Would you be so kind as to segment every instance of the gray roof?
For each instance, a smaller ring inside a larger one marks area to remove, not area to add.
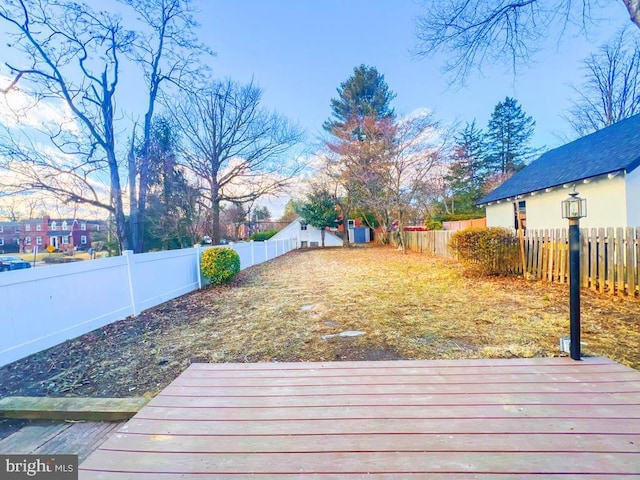
[[[629,172],[640,166],[640,115],[636,115],[608,127],[547,152],[480,200],[478,205],[562,185],[605,174],[621,171]]]

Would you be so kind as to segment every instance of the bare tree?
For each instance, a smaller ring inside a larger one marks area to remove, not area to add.
[[[212,239],[215,244],[220,243],[220,206],[222,202],[242,204],[279,191],[288,185],[301,169],[299,164],[288,160],[292,148],[301,142],[303,134],[301,130],[281,116],[267,111],[261,105],[262,91],[252,82],[244,86],[229,80],[216,83],[208,89],[191,92],[171,109],[182,137],[182,152],[186,166],[201,182],[203,198],[211,211]]]
[[[147,107],[142,124],[142,139],[139,155],[135,157],[135,167],[129,170],[134,177],[129,179],[130,191],[130,227],[132,246],[135,252],[143,251],[143,244],[147,201],[151,163],[150,150],[153,118],[158,97],[162,92],[161,88],[163,84],[180,88],[184,85],[192,83],[197,77],[207,73],[201,66],[200,57],[204,54],[213,54],[208,48],[196,40],[195,29],[199,26],[194,20],[190,0],[119,0],[130,7],[143,19],[145,30],[137,32],[130,55],[136,65],[142,68],[147,86]]]
[[[453,81],[464,81],[473,67],[480,67],[486,62],[508,59],[515,73],[520,66],[528,64],[531,58],[539,49],[543,39],[548,38],[551,26],[559,26],[563,32],[568,24],[576,24],[585,32],[592,22],[592,9],[602,5],[614,4],[614,0],[585,0],[579,3],[568,0],[498,0],[494,1],[478,0],[452,0],[446,1],[432,0],[425,3],[425,14],[416,19],[416,33],[418,41],[416,53],[422,57],[437,51],[445,51],[449,60],[443,68],[453,76]],[[632,22],[640,28],[640,0],[615,0],[627,8]]]
[[[432,196],[432,185],[433,167],[439,163],[447,143],[447,137],[431,115],[422,113],[398,120],[391,118],[367,117],[356,119],[359,135],[355,138],[351,133],[354,129],[350,122],[346,122],[343,129],[334,129],[333,136],[338,140],[327,143],[332,155],[327,155],[324,175],[334,182],[334,197],[341,209],[357,209],[374,214],[387,233],[397,227],[399,244],[404,249],[404,244],[401,233],[412,213],[421,205],[429,203],[425,197]],[[389,242],[388,236],[382,236],[385,242]]]
[[[569,111],[565,117],[577,134],[583,136],[613,124],[634,115],[640,113],[640,42],[636,36],[632,41],[623,31],[615,36],[613,40],[602,47],[599,52],[588,57],[584,62],[586,77],[582,85],[573,88],[577,97]]]
[[[76,122],[73,126],[58,127],[50,126],[46,134],[61,157],[75,156],[83,158],[79,163],[90,166],[88,170],[107,169],[110,182],[110,201],[106,206],[114,214],[117,233],[121,242],[126,244],[125,221],[121,192],[121,183],[116,149],[115,114],[115,93],[119,80],[121,55],[130,49],[133,33],[124,29],[117,18],[104,12],[95,13],[85,6],[68,2],[55,3],[43,1],[8,0],[0,8],[0,19],[11,29],[12,47],[21,53],[23,64],[6,63],[15,78],[12,89],[17,88],[17,82],[26,82],[37,100],[52,99],[70,110]],[[39,175],[32,182],[32,188],[44,188],[55,194],[68,194],[67,200],[80,200],[73,187],[66,189],[59,186],[65,175],[56,176],[56,170],[78,180],[87,175],[85,168],[78,177],[73,169],[61,165],[54,160],[49,162],[41,157],[40,167],[47,167],[44,177]],[[58,179],[58,184],[49,189],[47,184],[38,179]],[[28,152],[22,154],[23,161],[31,157]],[[73,131],[75,125],[81,132]]]
[[[6,95],[28,94],[35,101],[14,113],[22,118],[46,106],[69,113],[65,123],[61,125],[54,122],[43,123],[38,133],[6,129],[0,141],[6,161],[18,169],[22,179],[16,179],[10,187],[16,191],[46,190],[65,202],[83,202],[108,210],[113,217],[120,248],[141,248],[137,237],[134,243],[127,235],[123,198],[124,188],[121,176],[121,167],[135,158],[120,139],[123,130],[129,128],[120,126],[125,117],[116,112],[116,101],[123,61],[132,60],[143,69],[147,83],[148,105],[144,122],[144,143],[148,151],[148,134],[161,81],[179,79],[190,57],[179,49],[191,47],[189,0],[122,1],[136,11],[143,24],[140,31],[126,30],[119,17],[105,12],[94,12],[87,5],[68,1],[38,0],[7,0],[0,7],[0,19],[8,28],[15,60],[5,65],[14,78],[6,89]],[[139,220],[137,205],[145,205],[148,187],[143,179],[140,191],[142,198],[130,197],[135,200],[132,210]],[[144,179],[149,164],[146,160],[130,168],[131,173]],[[108,199],[99,196],[97,185],[103,181],[109,186]],[[45,138],[54,150],[47,151],[43,144]]]

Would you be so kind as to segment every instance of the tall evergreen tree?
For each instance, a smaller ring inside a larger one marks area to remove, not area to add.
[[[487,155],[486,167],[489,173],[496,173],[502,176],[507,176],[521,170],[537,151],[530,146],[531,139],[534,133],[535,122],[532,117],[525,114],[515,98],[506,97],[504,101],[497,104],[491,116],[488,126],[486,139]]]
[[[338,98],[331,99],[332,118],[328,119],[323,125],[324,129],[331,133],[337,128],[344,128],[348,122],[355,121],[359,123],[363,121],[365,117],[384,118],[395,118],[395,113],[390,104],[397,94],[391,91],[384,79],[384,75],[380,74],[375,67],[361,65],[354,68],[354,74],[337,88]]]
[[[374,159],[370,154],[374,149],[373,143],[382,143],[386,142],[388,128],[369,128],[373,125],[392,124],[396,114],[390,104],[395,95],[375,67],[361,65],[354,68],[354,73],[337,89],[338,97],[331,100],[332,117],[323,124],[324,129],[330,133],[333,138],[326,143],[333,155],[328,162],[328,166],[340,192],[336,199],[346,225],[351,210],[361,205],[361,185],[358,179],[367,178],[375,172],[371,165]],[[348,236],[345,236],[345,246],[349,245]]]
[[[486,177],[485,160],[484,134],[482,130],[477,128],[475,121],[467,123],[454,139],[455,143],[450,159],[449,172],[445,177],[452,195],[452,213],[474,213],[479,210],[475,203],[483,196],[482,188]]]

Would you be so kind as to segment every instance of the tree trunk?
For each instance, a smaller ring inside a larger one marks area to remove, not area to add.
[[[349,217],[350,209],[347,207],[341,206],[341,209],[343,213],[343,228],[344,232],[343,245],[345,247],[350,247],[349,232]]]
[[[404,227],[404,220],[403,215],[401,212],[398,217],[398,237],[399,247],[402,251],[403,254],[406,254],[405,236]]]
[[[214,198],[212,205],[212,241],[213,245],[219,245],[221,240],[220,229],[220,201],[218,198]]]
[[[325,245],[325,227],[321,227],[320,234],[321,232],[321,245],[324,249]]]
[[[132,137],[130,149],[128,157],[129,191],[130,212],[129,217],[129,229],[131,236],[131,243],[135,251],[136,246],[138,242],[138,210],[136,180],[136,160],[134,150],[134,142],[135,135]]]

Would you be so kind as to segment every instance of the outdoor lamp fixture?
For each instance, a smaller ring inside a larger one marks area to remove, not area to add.
[[[579,197],[574,186],[574,192],[569,194],[569,198],[561,202],[562,210],[562,218],[568,219],[569,223],[569,261],[570,265],[569,272],[570,298],[570,355],[573,360],[580,360],[581,356],[580,351],[580,242],[579,219],[586,216],[586,200]]]

